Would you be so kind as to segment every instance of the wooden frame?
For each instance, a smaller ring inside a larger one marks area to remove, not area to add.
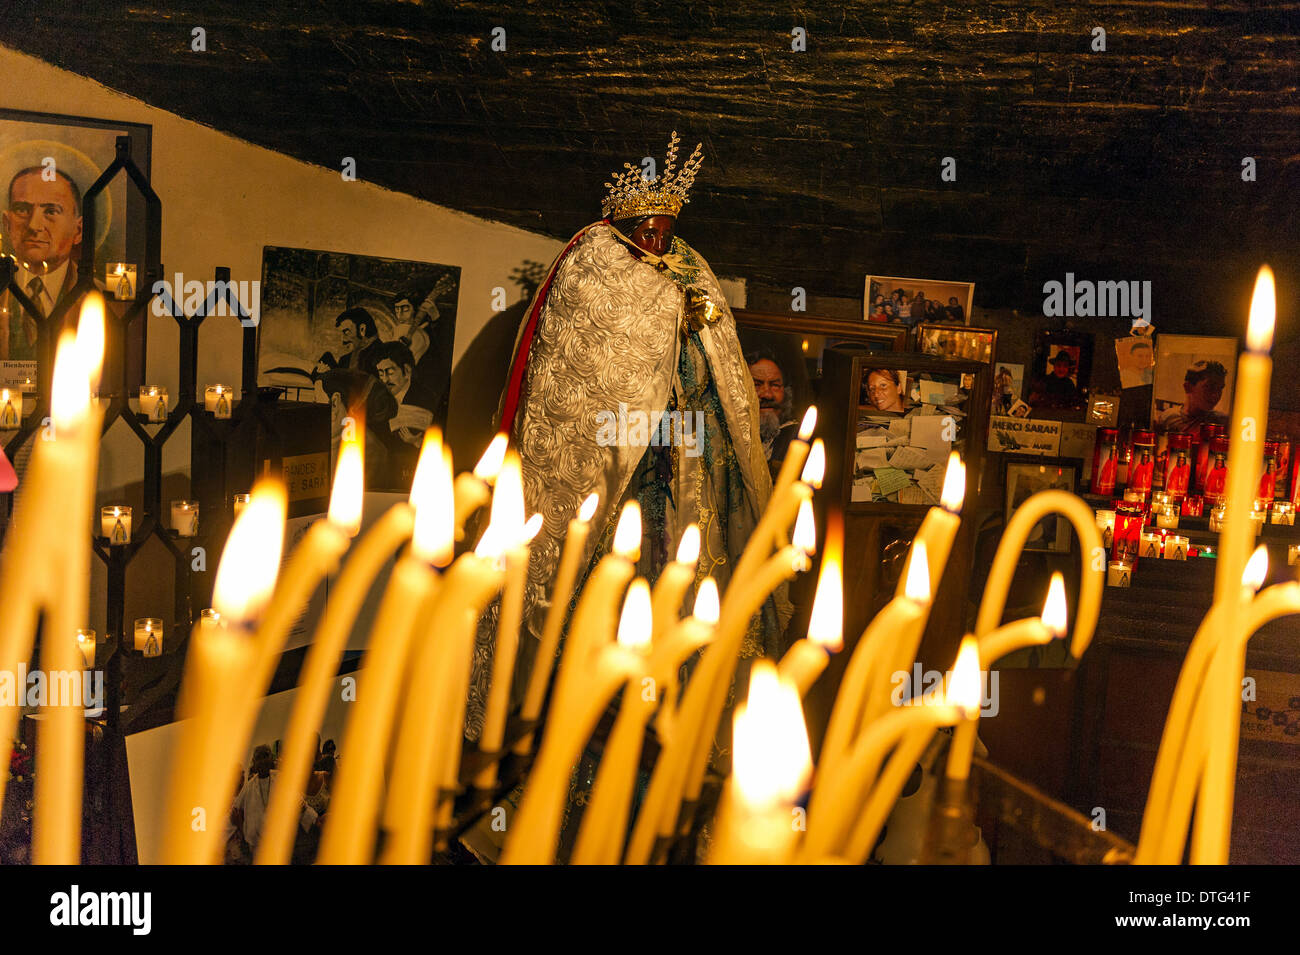
[[[1083,471],[1083,460],[1079,458],[1061,457],[1043,457],[1032,455],[1004,454],[1001,469],[1003,492],[1003,512],[1005,522],[1009,523],[1017,502],[1013,498],[1014,486],[1011,479],[1014,470],[1022,469],[1029,472],[1035,469],[1056,469],[1060,472],[1070,471],[1071,475],[1067,487],[1061,488],[1071,493],[1078,493]],[[1045,543],[1036,542],[1032,531],[1024,550],[1068,554],[1073,546],[1070,522],[1059,515],[1053,515],[1042,522],[1055,521],[1054,532],[1049,542],[1043,534]],[[1053,487],[1059,486],[1059,482],[1050,482]]]
[[[835,356],[828,364],[823,410],[829,433],[835,435],[835,445],[827,438],[828,466],[827,479],[838,492],[838,498],[845,511],[923,516],[931,505],[852,501],[852,463],[856,457],[857,420],[862,377],[868,368],[884,368],[906,372],[909,380],[922,373],[944,376],[972,375],[971,387],[963,408],[968,412],[961,427],[962,455],[967,471],[967,502],[973,502],[978,495],[982,480],[991,388],[991,366],[982,362],[934,357],[914,352],[896,353],[875,353],[842,346],[831,350]]]
[[[941,324],[922,323],[917,325],[917,351],[922,354],[931,355],[938,357],[949,357],[980,361],[992,365],[996,363],[996,349],[998,333],[997,329]],[[977,347],[973,349],[963,348],[951,354],[944,350],[940,343],[944,335],[975,341]],[[980,346],[987,337],[987,359],[982,356]],[[935,340],[932,344],[926,341],[933,332]],[[976,354],[962,354],[973,350]]]

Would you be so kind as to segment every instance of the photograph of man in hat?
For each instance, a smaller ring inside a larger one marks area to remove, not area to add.
[[[1047,364],[1046,375],[1035,382],[1029,403],[1034,409],[1043,408],[1065,409],[1081,407],[1086,399],[1077,382],[1077,361],[1071,346],[1053,346]]]

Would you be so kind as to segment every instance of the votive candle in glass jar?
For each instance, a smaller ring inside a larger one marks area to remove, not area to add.
[[[221,622],[221,618],[220,613],[213,608],[203,608],[200,614],[200,624],[206,626],[220,626]]]
[[[150,423],[160,423],[166,421],[168,412],[168,394],[166,389],[159,386],[141,386],[139,393],[140,414]]]
[[[15,430],[19,427],[22,416],[22,393],[5,388],[0,390],[0,430]]]
[[[1177,535],[1171,535],[1166,540],[1163,555],[1165,559],[1186,561],[1187,557],[1189,538]]]
[[[132,508],[124,505],[109,505],[101,508],[101,536],[109,541],[113,545],[124,545],[130,542],[132,529]]]
[[[1113,561],[1109,563],[1107,582],[1109,586],[1124,587],[1129,587],[1131,583],[1131,575],[1132,569],[1131,565],[1121,561]]]
[[[1144,558],[1161,558],[1164,544],[1164,538],[1159,534],[1143,532],[1141,542],[1140,556]]]
[[[217,384],[206,386],[205,391],[205,410],[213,414],[216,419],[227,419],[231,417],[231,391],[228,386]]]
[[[1257,535],[1261,534],[1267,518],[1267,510],[1262,508],[1256,508],[1251,511],[1250,516],[1253,525],[1254,533]]]
[[[180,500],[171,502],[171,524],[178,537],[194,537],[198,534],[199,511],[199,502],[195,501]]]
[[[1221,532],[1226,515],[1226,503],[1216,505],[1211,509],[1209,519],[1209,530],[1213,532]]]
[[[1179,515],[1176,507],[1169,505],[1162,509],[1156,516],[1156,525],[1163,529],[1177,529],[1179,525]]]
[[[164,635],[163,622],[160,618],[140,618],[135,620],[134,627],[134,649],[143,653],[144,657],[156,657],[161,655]]]
[[[1142,528],[1145,523],[1145,508],[1139,504],[1120,502],[1116,507],[1116,520],[1113,538],[1112,559],[1132,566],[1136,564],[1139,555]]]
[[[1103,546],[1108,552],[1112,544],[1116,518],[1115,511],[1111,510],[1100,510],[1096,512],[1096,523],[1098,528],[1102,535]]]
[[[1295,506],[1289,501],[1276,500],[1272,505],[1271,516],[1271,523],[1278,525],[1294,525],[1295,521]]]
[[[251,493],[237,493],[232,496],[232,505],[233,517],[237,518],[244,509],[251,501]]]
[[[76,641],[84,659],[86,668],[93,668],[95,663],[97,639],[97,635],[95,629],[78,629],[76,633]]]

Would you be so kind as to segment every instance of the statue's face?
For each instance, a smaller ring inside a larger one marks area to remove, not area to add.
[[[663,255],[670,249],[674,232],[675,220],[671,215],[654,215],[637,220],[632,224],[625,222],[618,224],[633,243],[645,251],[655,255]]]

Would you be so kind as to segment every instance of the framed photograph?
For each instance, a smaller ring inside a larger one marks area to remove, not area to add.
[[[989,366],[983,363],[945,359],[911,353],[893,354],[861,352],[842,346],[835,349],[837,371],[831,380],[844,388],[850,401],[848,429],[843,449],[831,449],[828,435],[828,470],[841,485],[842,503],[850,509],[873,509],[883,505],[905,509],[933,505],[939,501],[949,453],[956,450],[967,464],[968,492],[973,500],[978,490],[988,406]],[[829,418],[841,412],[836,397],[828,394],[825,404]]]
[[[901,327],[889,328],[866,327],[856,322],[734,309],[738,336],[759,401],[761,438],[771,472],[775,476],[808,406],[821,401],[823,358],[826,348],[848,342],[869,350],[887,352],[900,351],[905,347],[906,330]]]
[[[84,235],[82,197],[116,157],[116,139],[128,136],[132,160],[149,176],[152,127],[137,123],[0,109],[0,183],[5,189],[2,237],[3,254],[13,256],[20,265],[14,281],[40,307],[44,316],[73,313],[85,243],[93,243],[94,282],[107,292],[108,307],[122,312],[138,294],[139,274],[145,263],[145,203],[136,189],[129,188],[126,174],[117,175],[95,202],[95,236]],[[8,290],[0,290],[0,386],[20,388],[29,381],[38,382],[36,324]],[[125,355],[128,387],[137,387],[144,382],[145,320],[133,321]]]
[[[364,419],[366,431],[366,488],[376,490],[409,489],[424,431],[431,423],[445,426],[460,275],[459,267],[312,250],[266,247],[263,256],[258,385],[282,387],[296,400],[330,403],[332,410],[332,444],[335,451],[345,417]]]
[[[1154,381],[1155,351],[1151,336],[1131,335],[1124,338],[1115,339],[1114,343],[1122,388],[1126,389],[1152,385]]]
[[[1161,334],[1156,336],[1156,362],[1152,402],[1152,424],[1157,430],[1165,432],[1182,432],[1206,423],[1228,425],[1231,407],[1238,343],[1236,338]]]
[[[924,354],[950,358],[957,358],[992,363],[996,353],[997,330],[968,327],[956,328],[951,325],[935,325],[924,323],[917,326],[918,351]]]
[[[1036,339],[1033,361],[1028,373],[1028,394],[1025,399],[1035,417],[1057,418],[1063,420],[1082,420],[1087,408],[1089,384],[1093,355],[1093,335],[1074,331],[1040,331]]]
[[[973,299],[974,283],[926,279],[868,275],[865,279],[864,304],[864,321],[880,324],[900,324],[913,327],[922,323],[969,325]]]
[[[1033,494],[1046,490],[1061,490],[1074,493],[1082,470],[1082,460],[1075,458],[1046,458],[1009,454],[1004,456],[1004,519],[1009,522],[1014,511]],[[1043,519],[1031,531],[1024,549],[1057,553],[1068,553],[1071,547],[1072,529],[1069,520],[1054,514]]]

